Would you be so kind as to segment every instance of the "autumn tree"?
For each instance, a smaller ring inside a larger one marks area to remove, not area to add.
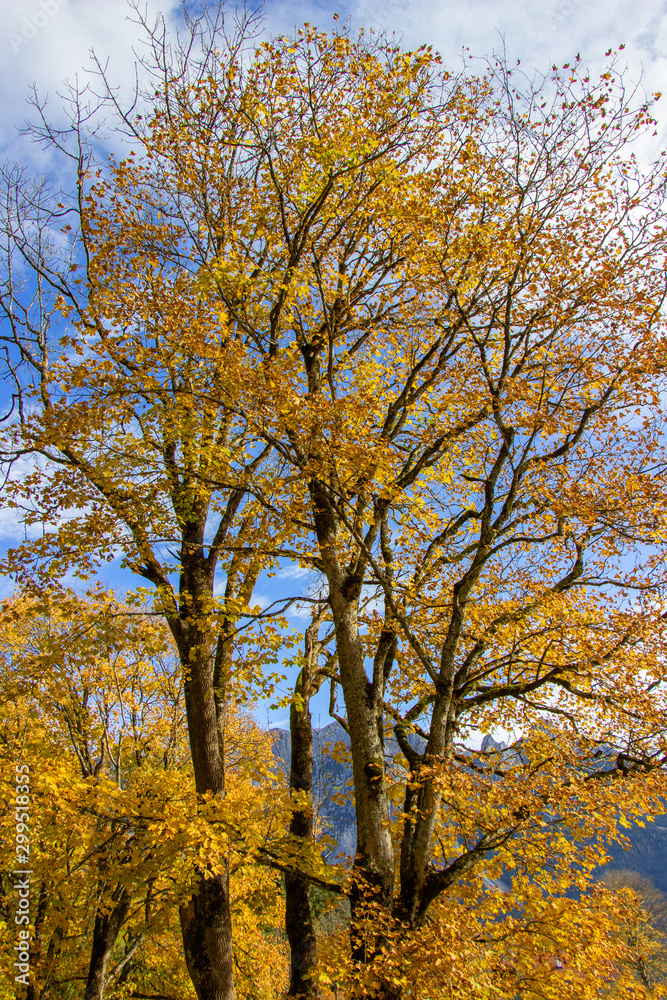
[[[0,613],[2,641],[2,757],[9,773],[13,758],[29,765],[32,776],[31,851],[35,902],[34,941],[31,950],[31,981],[24,995],[30,1000],[68,989],[66,983],[83,979],[83,996],[97,1000],[111,984],[122,984],[136,965],[144,942],[178,898],[171,877],[180,846],[171,839],[159,847],[153,838],[141,834],[141,821],[128,822],[128,812],[154,816],[156,822],[187,772],[188,757],[181,682],[167,638],[158,623],[123,608],[109,595],[98,593],[88,601],[62,592],[55,600],[18,597],[4,603]],[[177,864],[182,879],[187,877],[186,867]],[[11,886],[5,899],[11,911]],[[7,854],[12,848],[12,838],[6,838]],[[2,789],[10,802],[11,786]],[[8,824],[15,812],[7,808]]]
[[[233,775],[228,801],[233,819],[198,805],[191,776],[182,680],[172,640],[162,620],[143,614],[140,606],[122,606],[111,595],[98,592],[84,599],[68,591],[40,597],[18,596],[3,603],[0,613],[2,641],[0,755],[9,775],[16,760],[29,764],[33,791],[30,826],[34,929],[26,1000],[68,995],[73,983],[82,982],[81,995],[97,1000],[120,988],[149,996],[190,990],[178,934],[178,904],[187,897],[202,857],[216,865],[226,840],[231,871],[232,916],[239,995],[250,1000],[262,988],[266,996],[280,991],[286,963],[280,931],[284,903],[275,871],[249,863],[248,838],[260,839],[277,814],[256,789],[270,781],[272,758],[269,739],[248,716],[230,707],[225,754]],[[3,832],[2,906],[7,908],[9,937],[3,943],[8,957],[14,944],[12,878],[5,884],[4,871],[12,869],[13,838]],[[12,833],[11,782],[1,789],[8,806],[2,825]],[[263,963],[270,955],[273,968],[268,976]]]
[[[516,995],[519,984],[544,996],[596,996],[610,975],[601,897],[588,892],[601,838],[615,835],[616,817],[657,811],[664,791],[663,548],[665,530],[663,414],[665,251],[663,166],[643,170],[628,151],[629,141],[652,128],[651,101],[625,87],[613,64],[596,82],[577,64],[532,81],[500,60],[451,78],[428,47],[408,54],[386,41],[311,28],[259,46],[248,63],[241,57],[248,26],[224,36],[220,20],[191,23],[191,44],[169,46],[156,29],[148,32],[151,87],[126,109],[107,88],[104,100],[124,140],[123,157],[94,162],[86,112],[74,94],[69,129],[56,129],[43,113],[35,134],[71,159],[72,191],[51,192],[11,170],[6,177],[4,310],[7,370],[16,394],[4,445],[7,459],[41,458],[8,482],[7,495],[44,534],[10,553],[7,568],[25,582],[73,567],[84,575],[121,550],[126,566],[150,584],[180,651],[196,792],[224,797],[224,710],[233,687],[260,683],[281,642],[275,622],[250,606],[259,575],[285,558],[313,571],[324,630],[334,628],[335,657],[322,647],[325,676],[341,690],[351,749],[357,829],[349,939],[337,956],[341,980],[353,995]],[[181,910],[186,961],[200,1000],[233,996],[229,889],[223,870],[202,870],[197,890]],[[472,753],[468,738],[500,727],[522,733],[509,752]],[[307,670],[294,697],[294,725],[307,731]],[[562,951],[581,945],[553,980],[548,939]],[[311,838],[307,803],[300,829],[292,837]],[[441,965],[424,965],[423,956],[444,951]],[[505,952],[492,929],[505,922]],[[386,761],[389,734],[401,750]]]
[[[362,993],[370,988],[367,970],[406,927],[418,932],[440,894],[458,894],[463,879],[508,867],[536,874],[549,854],[561,857],[546,894],[561,893],[571,878],[571,853],[563,840],[546,848],[556,823],[577,839],[613,835],[614,809],[656,810],[664,756],[662,574],[664,441],[661,410],[665,233],[662,166],[643,172],[625,149],[636,133],[652,127],[649,104],[626,94],[612,67],[594,84],[577,65],[558,76],[528,81],[499,62],[482,78],[447,79],[430,52],[360,51],[354,42],[306,28],[296,40],[268,48],[256,71],[263,102],[253,121],[257,169],[239,194],[219,181],[237,215],[218,220],[219,258],[200,278],[238,326],[252,334],[251,365],[236,404],[285,463],[284,520],[310,518],[301,535],[301,558],[325,579],[352,751],[358,842],[354,866],[352,952]],[[407,765],[399,844],[392,842],[383,742],[390,720]],[[473,782],[465,735],[500,724],[525,734],[510,758],[477,763]],[[362,929],[369,892],[389,915],[385,932],[377,910],[370,934]],[[403,982],[380,975],[384,995],[400,994]],[[368,65],[376,87],[355,88]],[[376,589],[380,604],[367,612],[368,586]]]
[[[627,894],[631,900],[626,919],[619,931],[625,935],[631,950],[630,960],[634,968],[637,979],[646,987],[650,987],[656,982],[665,982],[665,932],[667,928],[667,901],[664,895],[650,879],[635,871],[624,869],[607,869],[602,874],[602,881],[613,890]]]

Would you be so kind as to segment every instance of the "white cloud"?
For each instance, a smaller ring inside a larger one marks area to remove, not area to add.
[[[41,535],[42,531],[41,525],[35,524],[28,526],[24,525],[20,512],[13,508],[5,507],[0,507],[0,542],[5,542],[11,545],[17,545],[26,538],[31,539],[36,539]]]
[[[313,606],[308,602],[293,604],[287,614],[288,621],[303,622],[307,621],[312,618],[313,610]]]
[[[284,729],[289,727],[289,717],[280,718],[276,720],[271,718],[267,726],[268,729]],[[268,711],[267,714],[268,717]]]
[[[40,523],[24,524],[24,512],[16,508],[3,505],[0,508],[0,541],[9,545],[17,545],[26,538],[32,540],[41,536],[44,530],[52,526]],[[46,464],[45,460],[40,457],[32,456],[24,456],[17,459],[12,465],[8,478],[10,482],[20,483],[39,468],[44,468]]]
[[[297,565],[290,565],[282,568],[275,573],[275,578],[282,580],[306,580],[317,576],[311,569]]]

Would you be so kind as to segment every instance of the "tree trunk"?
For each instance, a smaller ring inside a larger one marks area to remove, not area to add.
[[[207,620],[213,588],[212,571],[200,554],[193,556],[184,552],[181,585],[182,601],[179,618],[170,622],[178,647],[185,678],[184,689],[189,741],[197,795],[211,793],[222,798],[225,794],[224,751],[224,706],[219,698],[216,703],[214,680],[215,662],[215,643],[208,631],[193,623]],[[186,964],[199,1000],[235,1000],[233,970],[234,966],[228,860],[216,859],[225,867],[222,872],[199,871],[196,892],[179,910]]]
[[[197,890],[187,903],[179,907],[179,912],[186,964],[199,1000],[233,1000],[234,996],[232,936],[228,870],[207,879],[202,872]]]
[[[358,630],[355,607],[340,597],[332,594],[331,601],[334,612],[340,675],[350,733],[357,828],[357,849],[353,867],[357,874],[351,900],[353,915],[356,904],[361,905],[368,891],[384,907],[391,907],[394,881],[394,856],[388,820],[388,806],[384,776],[384,757],[382,703],[366,675],[363,650]]]
[[[364,650],[358,627],[358,606],[363,580],[363,570],[358,564],[354,571],[344,569],[338,558],[338,524],[334,506],[323,483],[313,479],[310,486],[316,532],[322,563],[329,587],[329,599],[335,631],[341,685],[345,702],[351,746],[357,828],[357,846],[353,869],[357,876],[351,897],[352,915],[368,891],[379,903],[390,908],[392,904],[394,879],[394,856],[389,824],[389,814],[384,775],[383,715],[384,675],[382,668],[373,671],[372,682],[366,674]]]
[[[290,789],[305,794],[306,800],[302,807],[293,809],[290,824],[290,836],[296,840],[297,849],[311,846],[314,838],[314,829],[312,799],[313,791],[313,756],[311,719],[309,702],[312,691],[312,676],[318,651],[313,624],[306,632],[305,642],[306,646],[305,665],[300,674],[295,689],[295,694],[301,698],[299,705],[293,700],[290,710],[290,738],[291,744]],[[290,976],[289,997],[317,1000],[319,992],[314,976],[317,959],[317,943],[311,908],[311,885],[305,873],[298,871],[285,875],[286,897],[285,926],[290,948]]]
[[[379,907],[384,919],[392,919],[394,881],[394,853],[390,829],[384,765],[384,666],[376,657],[371,680],[367,677],[364,647],[359,631],[358,611],[368,558],[360,548],[347,565],[341,563],[339,539],[342,521],[337,505],[342,490],[333,467],[329,486],[322,478],[311,478],[309,487],[315,530],[322,567],[327,580],[336,640],[340,679],[345,703],[351,748],[357,831],[357,843],[352,873],[350,937],[353,960],[360,965],[369,964],[386,945],[387,940],[380,927],[377,934],[368,935],[368,906]],[[321,376],[317,350],[302,348],[310,392],[315,394],[320,390]],[[326,467],[326,446],[316,435],[311,443],[311,460],[319,461]],[[364,549],[369,550],[381,529],[381,516],[365,535]],[[389,656],[390,644],[384,653]]]
[[[432,779],[424,777],[422,770],[451,758],[455,720],[451,699],[445,696],[436,698],[432,710],[429,740],[421,755],[416,755],[411,770],[411,777],[406,789],[404,808],[405,819],[401,845],[400,878],[400,890],[397,912],[402,920],[414,929],[419,926],[425,917],[431,902],[427,890],[427,880],[431,854],[431,845],[440,803],[440,795]]]
[[[234,1000],[233,957],[231,915],[228,868],[225,863],[225,871],[206,877],[210,874],[201,870],[196,891],[187,903],[179,908],[186,964],[199,1000]],[[197,794],[210,792],[223,797],[225,790],[223,760],[220,744],[220,724],[214,698],[212,657],[210,663],[197,658],[191,664],[185,686],[185,695],[189,736]]]
[[[368,965],[388,946],[387,937],[378,918],[391,922],[393,918],[394,854],[389,824],[389,813],[384,771],[383,692],[382,678],[375,677],[372,684],[366,674],[363,649],[357,625],[356,603],[349,602],[341,592],[331,595],[341,681],[345,702],[351,747],[357,829],[357,844],[352,874],[350,935],[352,959],[361,966]],[[369,988],[363,987],[355,996],[355,1000],[365,1000],[382,996],[387,1000],[401,1000],[401,990],[380,980]],[[381,911],[372,913],[369,921],[368,906]],[[377,933],[368,933],[369,926],[377,926]]]
[[[115,904],[109,913],[98,911],[94,924],[93,939],[89,969],[84,996],[84,1000],[102,1000],[103,996],[108,965],[120,930],[128,914],[130,903],[130,896],[126,888],[118,886],[114,892],[112,898]]]
[[[34,941],[30,950],[30,954],[33,977],[39,975],[42,970],[40,968],[42,956],[43,936],[46,913],[49,900],[49,887],[43,878],[40,885],[36,917],[34,925]],[[25,993],[25,1000],[38,1000],[38,992],[35,978],[32,978]],[[44,845],[40,843],[42,850]]]

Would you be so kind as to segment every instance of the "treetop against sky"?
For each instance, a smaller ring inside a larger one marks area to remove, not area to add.
[[[75,24],[77,28],[76,36],[85,36],[96,44],[98,51],[102,43],[102,25],[98,23],[95,27],[81,7],[74,3],[51,9],[48,22],[42,17],[35,23],[39,31],[33,34],[27,27],[24,31],[31,36],[18,41],[12,36],[12,46],[20,48],[22,64],[30,66],[32,52],[36,56],[40,46],[50,39],[50,51],[55,52],[53,42],[65,25]],[[285,587],[284,581],[289,578],[291,593],[298,573],[303,581],[304,591],[308,586],[309,580],[306,567],[277,566],[277,577],[273,583],[262,577],[255,599],[259,605],[269,605],[284,593]],[[131,45],[137,32],[136,15],[135,22],[121,19],[115,20],[104,27],[104,42],[107,52],[117,46],[117,50],[124,60],[129,59]],[[396,19],[397,26],[404,28],[408,42],[422,23],[421,17],[428,15],[424,8],[416,4],[407,7],[397,7],[390,9],[391,17]],[[265,10],[265,19],[260,26],[267,34],[287,17],[285,8],[278,5],[268,4]],[[533,59],[537,60],[537,56],[542,53],[546,54],[543,26],[534,21],[530,21],[530,28],[522,21],[524,32],[532,31],[533,44],[537,45],[533,50]],[[636,59],[646,41],[647,35],[635,32],[634,41],[626,49],[620,60],[625,59],[626,53],[631,62]],[[113,56],[110,72],[111,79],[121,79],[121,94],[127,86],[126,64],[121,60],[118,64],[120,71],[114,77]],[[477,28],[459,22],[459,30],[470,33],[470,49],[474,51],[477,38],[481,49],[482,37],[476,34]],[[119,573],[112,564],[108,569],[106,578],[122,586],[128,581],[125,575]],[[299,615],[308,615],[307,606],[300,610],[294,606],[288,609],[288,613],[292,620],[298,625]],[[10,538],[15,536],[15,524],[11,514],[6,520],[5,534]],[[356,11],[352,10],[348,12],[353,23],[363,23],[365,13],[361,9]],[[660,59],[659,49],[655,43],[650,49],[653,58],[652,67],[658,64]],[[164,15],[173,21],[178,18],[178,11],[174,7],[163,10]],[[42,169],[57,171],[56,165],[47,156],[42,162]],[[580,12],[575,5],[569,15],[568,25],[575,23]],[[556,22],[560,24],[567,12],[557,10],[557,16],[552,21],[552,27]],[[512,23],[515,29],[520,20],[518,16],[520,9],[517,5]],[[45,75],[41,90],[50,88],[52,82]],[[559,45],[565,44],[565,36],[569,37],[564,24],[563,29],[564,37],[558,40]],[[603,25],[598,21],[598,33],[595,37],[602,37]],[[434,18],[433,23],[437,42],[438,19]],[[95,42],[95,30],[100,30],[100,43]],[[373,23],[368,26],[374,30],[385,27]],[[445,49],[452,52],[452,42],[448,40]],[[593,37],[588,40],[592,56]],[[16,151],[17,147],[12,142],[9,152]],[[33,525],[32,532],[39,531],[39,525]],[[608,31],[614,30],[614,23],[607,26]],[[36,154],[34,145],[30,151],[30,155]],[[511,34],[507,39],[508,48],[511,43]],[[42,151],[37,150],[37,156],[46,154]],[[623,22],[621,18],[618,22],[619,30]],[[51,71],[56,72],[56,67],[53,63]],[[523,66],[529,65],[524,57]],[[47,63],[39,62],[42,69]],[[53,179],[57,179],[57,173],[53,172]],[[346,12],[342,11],[341,16],[345,16]],[[480,24],[477,18],[474,24]],[[23,145],[22,152],[27,148]],[[35,63],[35,73],[38,68]]]

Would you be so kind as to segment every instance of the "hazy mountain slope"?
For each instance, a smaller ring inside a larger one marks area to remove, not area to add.
[[[349,737],[336,721],[313,732],[314,766],[314,802],[320,833],[330,835],[337,846],[327,852],[330,857],[340,854],[351,856],[355,850],[356,829],[354,808],[351,791],[351,767],[349,761]],[[667,894],[667,818],[658,816],[655,823],[647,823],[644,829],[634,823],[630,829],[624,831],[633,846],[627,852],[618,843],[609,848],[611,859],[607,869],[631,869],[650,879],[658,889]],[[290,745],[289,732],[281,729],[272,729],[274,754],[288,776],[290,766]],[[482,750],[504,749],[504,745],[487,735],[482,742]],[[386,744],[386,756],[391,759],[398,753],[398,747],[393,739]],[[416,747],[419,743],[419,737],[413,735],[411,740]]]

